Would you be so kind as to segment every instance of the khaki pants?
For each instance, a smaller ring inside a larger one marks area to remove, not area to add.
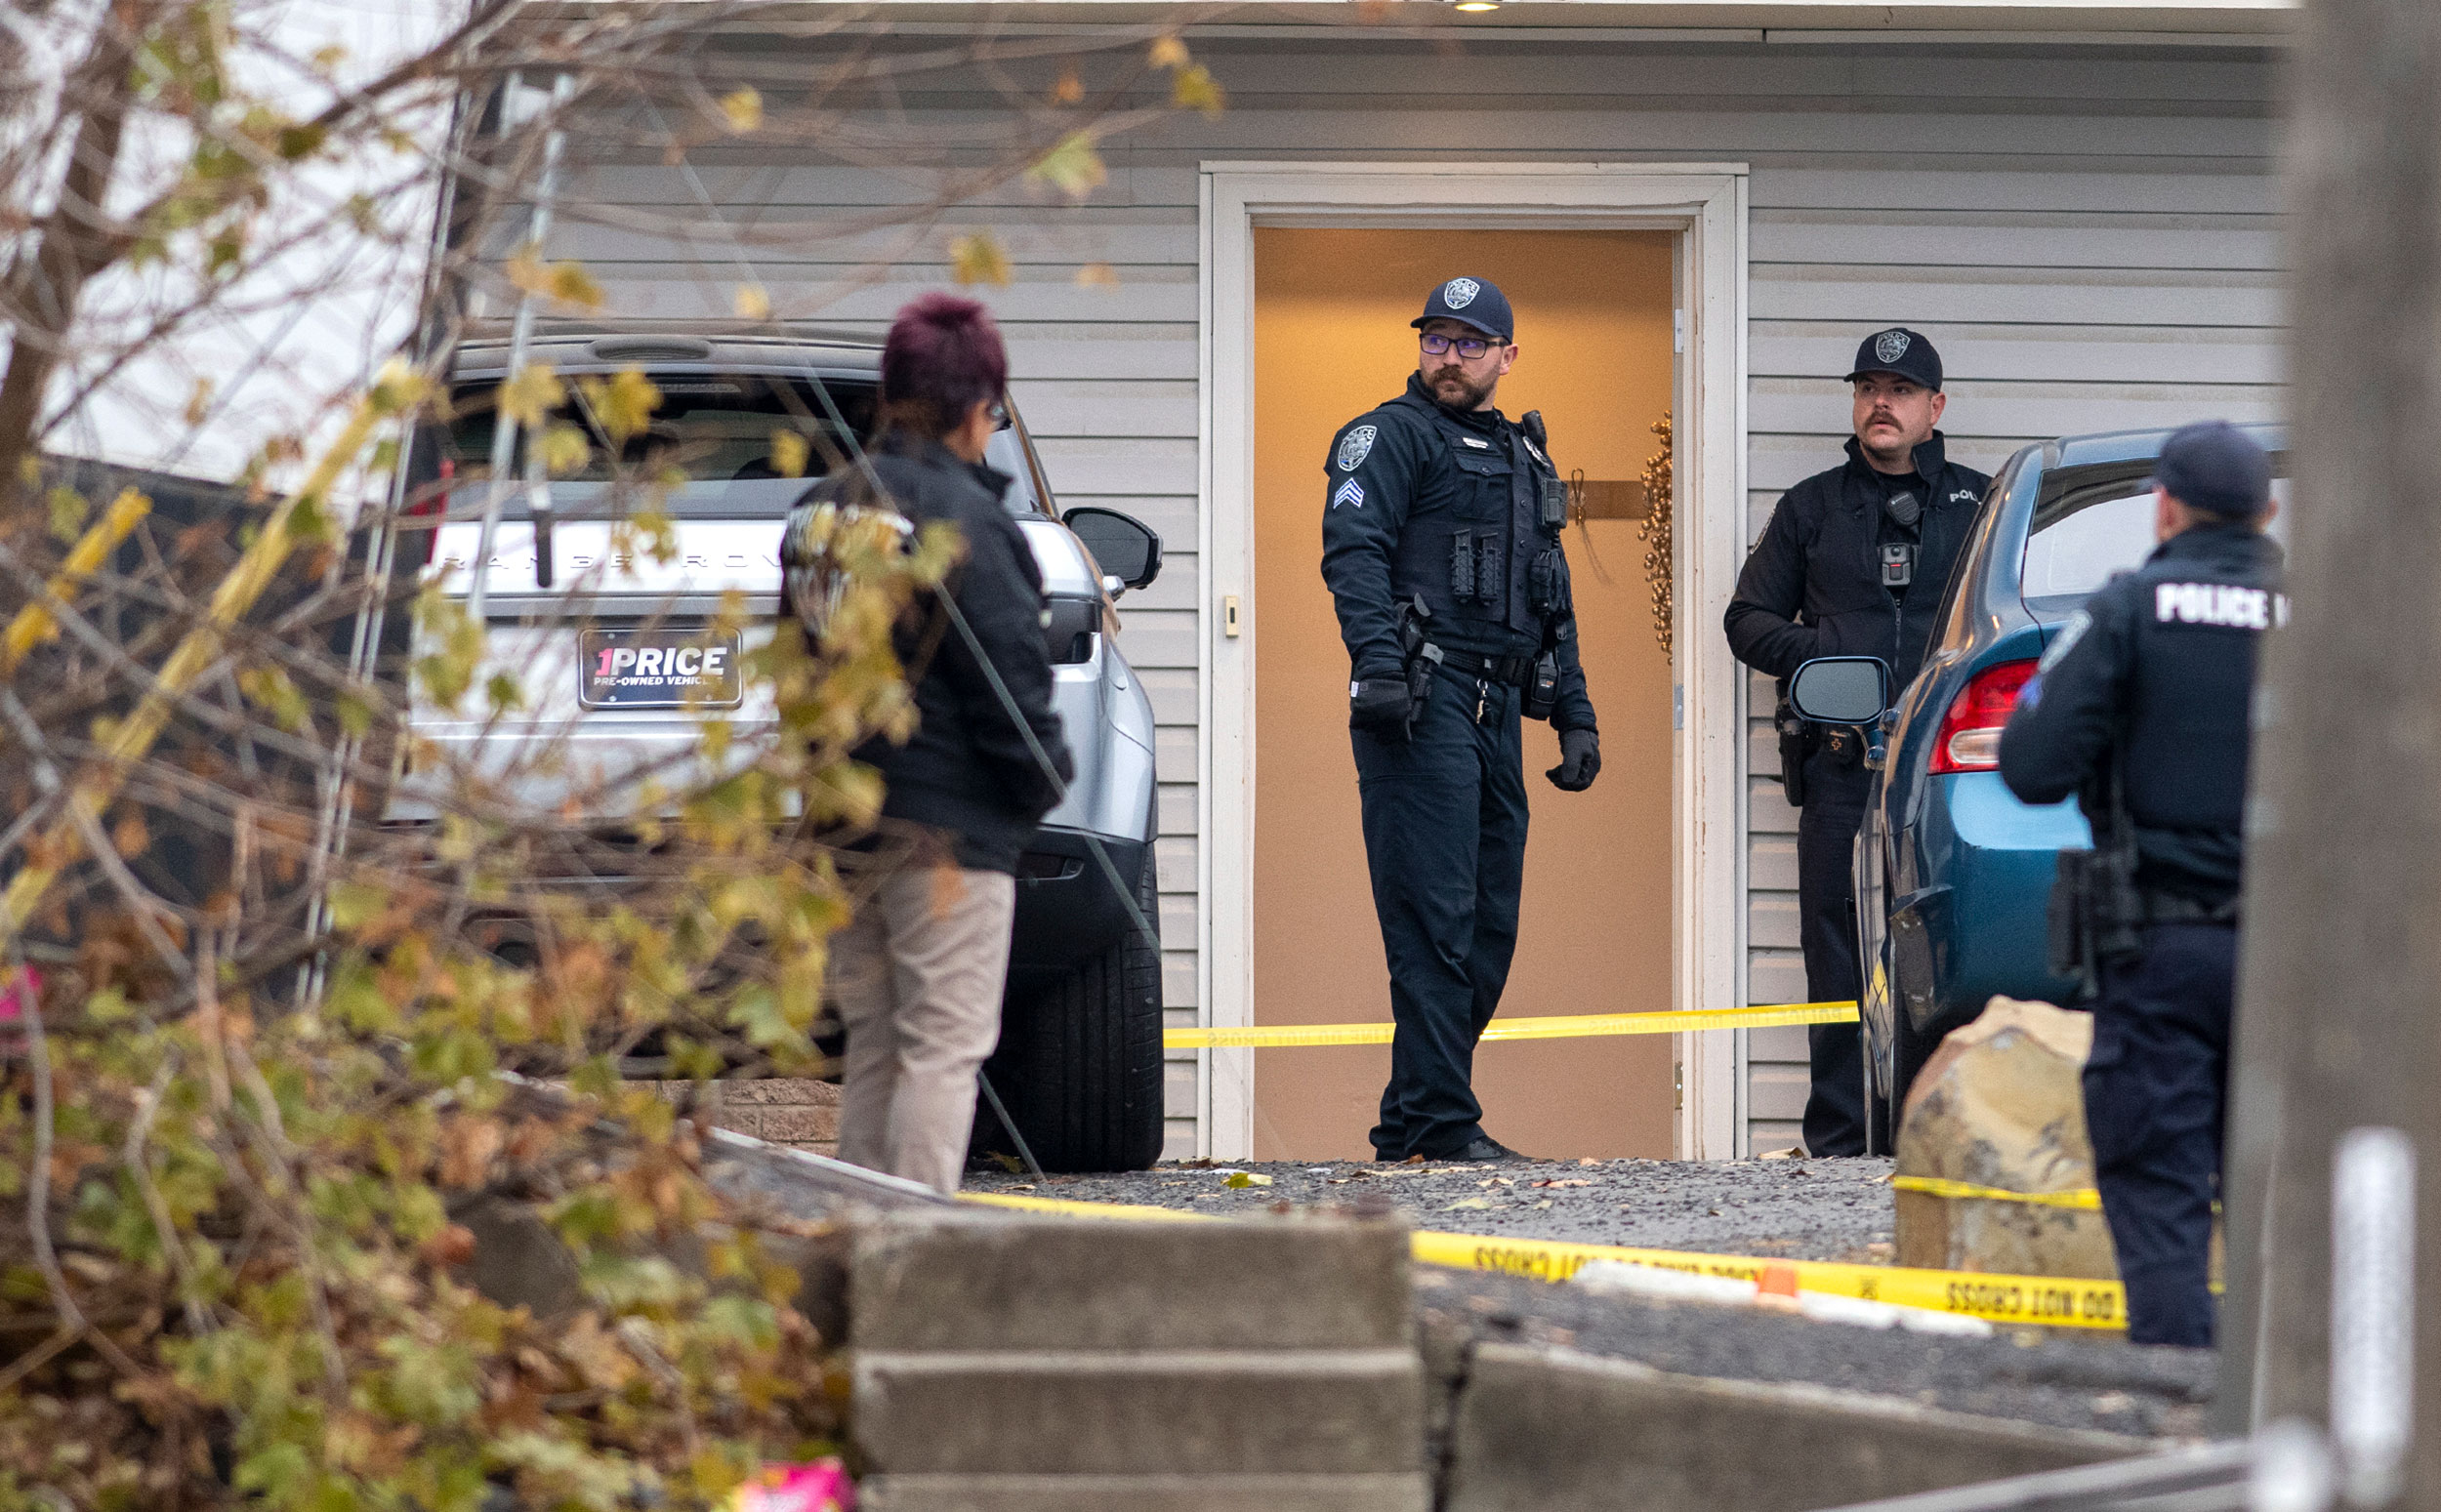
[[[829,986],[847,1032],[840,1150],[842,1160],[953,1192],[960,1186],[977,1096],[976,1075],[997,1042],[1014,915],[1014,879],[1007,874],[943,865],[907,867],[889,876],[845,929],[832,936]]]

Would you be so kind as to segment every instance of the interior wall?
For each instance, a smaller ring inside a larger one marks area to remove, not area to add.
[[[1256,586],[1247,610],[1256,652],[1255,1016],[1263,1025],[1388,1020],[1387,979],[1368,881],[1346,716],[1347,662],[1319,564],[1327,449],[1340,425],[1400,391],[1418,357],[1412,321],[1432,285],[1463,272],[1494,281],[1512,301],[1522,355],[1498,391],[1505,414],[1542,410],[1559,469],[1597,480],[1636,479],[1660,443],[1650,429],[1672,402],[1674,237],[1668,232],[1259,228],[1256,233]],[[1657,637],[1636,522],[1605,518],[1567,531],[1585,663],[1602,735],[1603,772],[1590,793],[1564,796],[1542,776],[1559,758],[1554,732],[1537,720],[1523,727],[1531,823],[1519,945],[1501,1014],[1519,1016],[1664,1009],[1670,1005],[1673,936],[1671,903],[1672,676]],[[1487,1043],[1478,1051],[1474,1081],[1491,1133],[1515,1147],[1548,1157],[1670,1156],[1673,1146],[1673,1039],[1645,1038]],[[1256,1152],[1261,1159],[1363,1158],[1389,1061],[1387,1046],[1269,1049],[1256,1053]]]

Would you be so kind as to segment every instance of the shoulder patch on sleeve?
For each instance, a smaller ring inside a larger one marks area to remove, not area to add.
[[[1361,466],[1372,450],[1378,435],[1378,428],[1373,425],[1361,425],[1348,429],[1341,439],[1336,455],[1336,463],[1341,470],[1351,472]]]
[[[2061,661],[2092,626],[2092,618],[2087,611],[2080,609],[2072,615],[2047,647],[2038,665],[2038,674],[2049,672]]]
[[[1365,496],[1364,490],[1357,480],[1351,477],[1345,480],[1332,496],[1330,507],[1334,509],[1345,503],[1361,510]]]

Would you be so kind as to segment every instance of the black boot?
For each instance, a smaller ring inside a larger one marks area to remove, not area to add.
[[[1498,1163],[1526,1162],[1532,1159],[1510,1149],[1488,1135],[1480,1135],[1457,1152],[1436,1158],[1441,1161],[1455,1163]]]

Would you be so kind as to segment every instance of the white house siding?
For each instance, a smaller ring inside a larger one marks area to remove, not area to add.
[[[2256,49],[2074,46],[1474,41],[1452,53],[1412,41],[1308,32],[1290,42],[1189,36],[1230,95],[1221,118],[1181,117],[1108,143],[1110,182],[1074,209],[1014,185],[956,209],[908,254],[888,235],[735,257],[679,172],[653,163],[599,164],[577,178],[578,196],[690,213],[708,228],[692,245],[568,222],[553,251],[591,260],[616,309],[639,314],[726,316],[734,284],[759,278],[781,313],[874,331],[912,293],[947,282],[947,235],[974,225],[998,227],[1016,266],[1011,286],[983,290],[1011,337],[1018,398],[1064,503],[1100,503],[1139,514],[1164,534],[1170,556],[1160,582],[1125,603],[1122,644],[1151,692],[1160,725],[1162,921],[1171,1023],[1192,1024],[1197,1006],[1197,605],[1238,585],[1206,585],[1197,560],[1197,165],[1207,159],[1735,161],[1751,165],[1749,536],[1782,489],[1835,461],[1847,425],[1841,374],[1866,329],[1907,322],[1937,340],[1951,374],[1948,429],[1959,457],[1987,470],[2031,438],[2215,415],[2270,417],[2279,384],[2270,57]],[[1774,784],[1767,683],[1750,687],[1750,1001],[1802,998],[1795,908],[1794,816]],[[929,175],[761,160],[747,143],[697,157],[720,221],[772,227],[929,197]],[[1754,1032],[1749,1126],[1757,1149],[1793,1140],[1804,1086],[1802,1031]],[[907,121],[969,129],[999,108],[993,96],[906,95]],[[1170,1083],[1173,1154],[1193,1149],[1194,1063],[1177,1057]],[[1110,264],[1116,287],[1079,286],[1074,275],[1087,263]],[[1702,606],[1684,633],[1717,635],[1717,606]],[[867,259],[895,256],[873,283]]]

